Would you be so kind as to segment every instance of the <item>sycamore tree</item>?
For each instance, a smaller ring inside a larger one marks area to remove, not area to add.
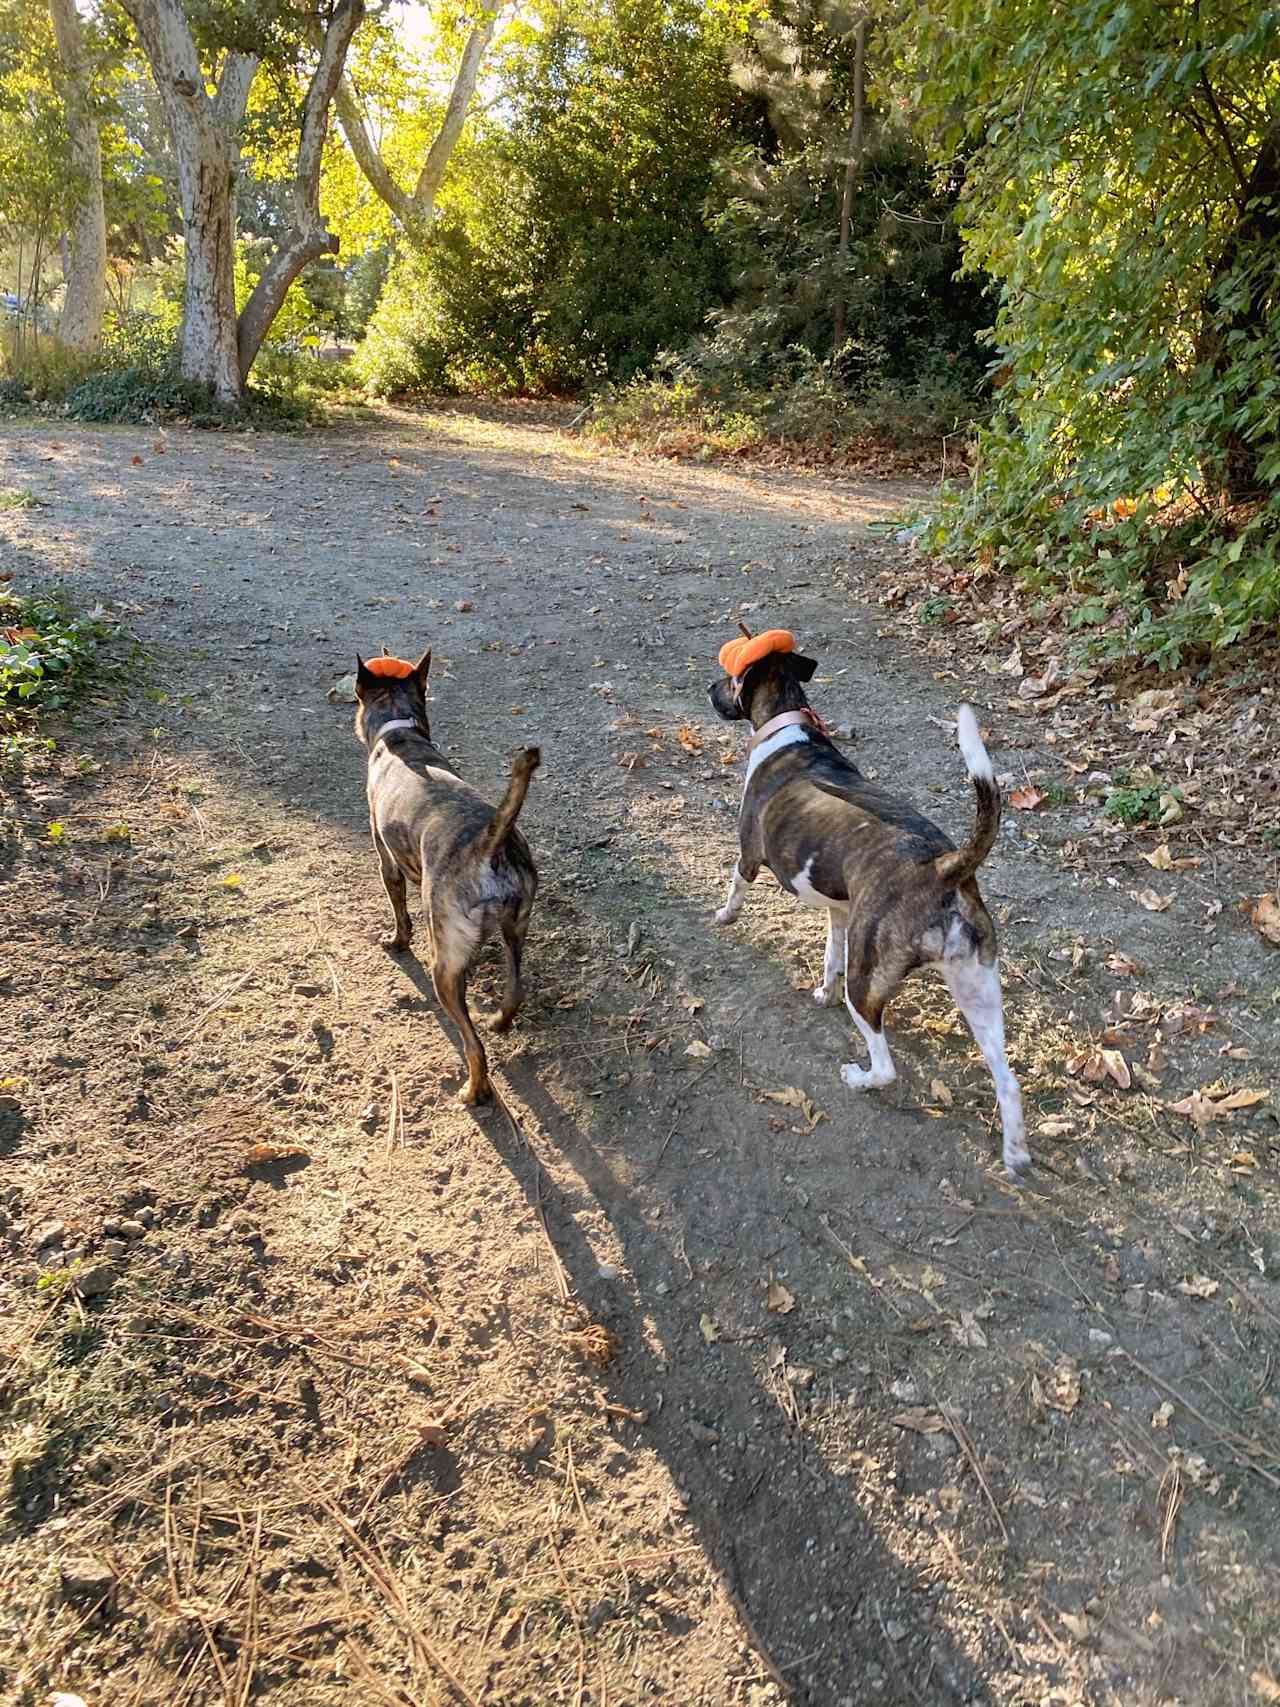
[[[176,0],[122,0],[147,58],[166,117],[177,173],[184,239],[184,287],[179,362],[183,378],[208,387],[220,404],[234,407],[262,342],[293,281],[309,262],[338,247],[319,210],[320,171],[329,112],[351,40],[366,11],[362,0],[337,0],[322,13],[313,50],[299,41],[291,13],[271,5],[205,9]],[[235,189],[240,170],[240,134],[252,85],[264,61],[307,63],[310,73],[296,122],[290,223],[239,316],[235,296]]]
[[[1004,415],[983,439],[975,487],[935,525],[934,543],[1070,582],[1081,592],[1078,617],[1167,665],[1205,643],[1226,644],[1280,613],[1280,7],[1235,0],[1015,0],[927,0],[899,35],[900,51],[915,69],[919,107],[943,163],[964,162],[962,217],[968,263],[991,274],[1001,287],[993,343],[1007,375]]]

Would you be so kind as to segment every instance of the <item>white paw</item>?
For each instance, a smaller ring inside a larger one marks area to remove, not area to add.
[[[724,907],[716,912],[714,916],[716,924],[725,925],[734,921],[738,915],[738,909],[728,907]]]
[[[1005,1168],[1011,1177],[1017,1177],[1030,1166],[1032,1158],[1024,1143],[1020,1140],[1006,1140],[1003,1149],[1003,1160]]]
[[[812,992],[814,1001],[818,1006],[825,1007],[837,1003],[838,997],[838,988],[836,984],[828,985],[816,986]]]
[[[845,1086],[852,1090],[861,1090],[881,1088],[893,1082],[894,1074],[887,1077],[876,1074],[873,1070],[862,1068],[852,1063],[841,1065],[840,1076]]]

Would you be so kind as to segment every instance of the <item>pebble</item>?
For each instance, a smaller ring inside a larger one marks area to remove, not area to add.
[[[717,1430],[701,1423],[696,1420],[691,1420],[688,1425],[688,1431],[692,1439],[701,1444],[710,1446],[720,1444],[720,1435]]]
[[[128,1239],[136,1239],[141,1238],[145,1235],[146,1227],[139,1219],[126,1219],[119,1223],[119,1233]]]
[[[895,1642],[899,1642],[905,1639],[908,1634],[908,1627],[895,1620],[887,1620],[885,1626],[885,1630],[890,1639]]]
[[[120,1223],[117,1218],[107,1217],[102,1221],[102,1230],[104,1235],[111,1237],[118,1237],[120,1233]]]
[[[62,1691],[55,1691],[49,1698],[49,1707],[87,1707],[84,1698],[78,1695]]]
[[[149,1230],[154,1226],[157,1218],[157,1212],[152,1206],[144,1206],[138,1210],[136,1217],[143,1227]]]
[[[1104,1347],[1112,1344],[1113,1336],[1104,1330],[1097,1328],[1090,1328],[1088,1332],[1089,1341],[1093,1346]]]
[[[119,1261],[127,1255],[129,1245],[122,1239],[109,1239],[104,1242],[103,1249],[104,1256],[110,1261]]]
[[[102,1262],[94,1265],[74,1276],[73,1285],[75,1291],[82,1299],[103,1295],[110,1291],[117,1278],[116,1269],[108,1262]]]
[[[63,1243],[68,1230],[64,1221],[54,1221],[45,1224],[36,1234],[34,1248],[38,1251],[50,1245]]]
[[[920,1389],[912,1377],[907,1377],[891,1383],[889,1390],[891,1396],[903,1403],[910,1404],[920,1403],[921,1397]]]
[[[64,1596],[68,1601],[97,1603],[103,1600],[112,1592],[116,1581],[115,1574],[108,1564],[92,1556],[82,1555],[65,1559],[60,1566],[60,1578]]]

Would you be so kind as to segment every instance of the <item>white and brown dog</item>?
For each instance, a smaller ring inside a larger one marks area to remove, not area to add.
[[[726,675],[708,689],[712,706],[723,719],[750,721],[754,730],[739,818],[740,855],[718,923],[736,919],[748,887],[764,864],[801,903],[828,911],[828,932],[822,982],[813,993],[820,1006],[833,1003],[843,974],[846,1004],[870,1051],[870,1067],[844,1064],[840,1077],[850,1089],[875,1089],[891,1084],[897,1075],[882,1026],[886,1005],[907,974],[924,967],[938,967],[973,1033],[994,1079],[1003,1132],[1003,1163],[1012,1174],[1029,1166],[1020,1089],[1007,1061],[994,925],[978,891],[975,875],[994,844],[1001,812],[1001,795],[972,710],[962,704],[957,717],[958,740],[976,795],[977,817],[969,838],[960,848],[910,805],[875,786],[836,748],[800,686],[812,678],[817,663],[794,651],[794,636],[780,629],[753,637],[728,642],[719,655]]]

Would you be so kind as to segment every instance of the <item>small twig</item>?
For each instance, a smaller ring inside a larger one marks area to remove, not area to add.
[[[940,1410],[977,1479],[990,1507],[1006,1546],[1011,1545],[1011,1538],[982,1469],[974,1444],[958,1415],[950,1406],[942,1405]]]
[[[1183,1499],[1183,1479],[1179,1467],[1173,1464],[1169,1469],[1161,1485],[1162,1494],[1167,1487],[1165,1508],[1161,1532],[1161,1566],[1167,1565],[1169,1551],[1173,1540],[1178,1516]]]
[[[175,1047],[180,1047],[194,1037],[209,1016],[222,1006],[254,976],[253,970],[244,974],[225,990],[203,1010],[196,1022],[190,1029],[176,1040]]]
[[[1182,1392],[1141,1362],[1122,1346],[1121,1354],[1143,1375],[1180,1404],[1208,1430],[1216,1440],[1230,1448],[1236,1454],[1237,1462],[1256,1474],[1274,1489],[1280,1490],[1280,1479],[1251,1460],[1252,1442],[1230,1430],[1224,1430],[1201,1411]]]
[[[403,1126],[400,1101],[398,1076],[394,1069],[390,1075],[391,1083],[390,1106],[386,1139],[386,1152],[389,1156],[397,1146],[397,1139],[403,1146]]]

